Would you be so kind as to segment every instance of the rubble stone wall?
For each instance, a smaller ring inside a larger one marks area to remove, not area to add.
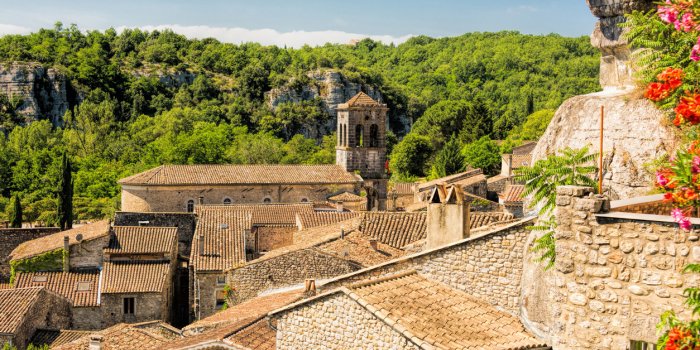
[[[60,228],[48,228],[33,228],[11,229],[0,229],[0,282],[5,281],[9,281],[10,272],[9,257],[10,253],[21,243],[61,231]]]

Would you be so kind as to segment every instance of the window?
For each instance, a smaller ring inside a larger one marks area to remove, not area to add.
[[[269,197],[267,197],[263,199],[263,203],[268,204],[272,202],[272,199]]]
[[[343,135],[342,144],[343,146],[347,146],[347,125],[343,125],[342,127],[343,131]]]
[[[217,276],[217,285],[224,285],[226,284],[226,280],[225,276]]]
[[[76,285],[76,291],[81,292],[91,291],[92,283],[88,281],[83,281],[81,282],[77,282]]]
[[[232,201],[230,198],[226,197],[225,199],[224,197],[223,204],[226,205],[231,205]]]
[[[655,344],[642,341],[634,340],[630,340],[630,345],[629,349],[632,350],[653,350],[657,349]]]
[[[123,298],[123,313],[126,315],[134,315],[135,305],[135,298],[133,297]]]
[[[305,197],[300,200],[302,201],[300,202],[305,203],[309,202],[308,198]]]
[[[379,142],[378,125],[373,123],[370,127],[370,147],[379,147]]]
[[[194,212],[194,200],[188,200],[186,206],[187,213],[188,212]]]
[[[38,276],[33,276],[32,281],[33,282],[38,283],[42,283],[47,282],[47,276],[45,275],[36,275]]]
[[[355,147],[363,147],[363,135],[364,129],[363,125],[358,125],[356,126],[355,137]]]
[[[217,290],[216,293],[216,306],[217,310],[219,310],[223,308],[226,303],[226,292],[223,290]]]

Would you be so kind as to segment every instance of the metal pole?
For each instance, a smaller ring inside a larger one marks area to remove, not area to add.
[[[598,189],[599,195],[603,193],[602,187],[603,177],[603,141],[604,119],[604,106],[601,105],[600,110],[600,136],[599,159],[599,178]]]

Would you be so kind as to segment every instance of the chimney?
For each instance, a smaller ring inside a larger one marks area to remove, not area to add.
[[[459,187],[453,186],[437,185],[432,191],[428,202],[427,223],[427,231],[426,248],[431,249],[447,245],[469,237],[469,222],[470,206],[468,202],[464,200],[462,191]]]
[[[370,247],[375,251],[379,250],[378,249],[378,242],[376,238],[370,238],[369,241]]]
[[[315,279],[306,279],[305,282],[305,288],[304,293],[308,296],[312,296],[316,294],[316,288]]]
[[[198,199],[198,203],[199,205],[203,205],[204,203],[204,198],[203,196],[199,196]]]
[[[70,256],[70,249],[69,238],[66,234],[66,236],[64,236],[63,244],[63,248],[65,252],[64,254],[63,261],[63,271],[65,272],[69,272],[70,264],[69,258]]]
[[[204,235],[200,233],[198,241],[198,245],[199,255],[203,255],[204,249]]]
[[[343,201],[337,201],[336,204],[336,208],[337,212],[343,212],[344,210],[344,208]]]
[[[103,339],[102,335],[96,334],[92,334],[91,336],[90,334],[89,346],[88,350],[101,350],[102,348],[102,343]]]

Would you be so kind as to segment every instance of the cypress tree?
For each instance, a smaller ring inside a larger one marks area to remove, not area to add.
[[[450,139],[437,154],[432,166],[431,173],[431,178],[439,178],[458,173],[464,170],[466,166],[465,159],[461,152],[461,147],[459,142],[455,136],[453,135]]]
[[[64,151],[62,161],[61,178],[59,182],[58,195],[58,219],[61,230],[71,229],[73,220],[73,209],[72,205],[73,199],[72,165],[70,160]]]
[[[22,209],[20,200],[18,195],[14,195],[13,198],[12,209],[9,214],[10,227],[14,228],[22,228]]]

